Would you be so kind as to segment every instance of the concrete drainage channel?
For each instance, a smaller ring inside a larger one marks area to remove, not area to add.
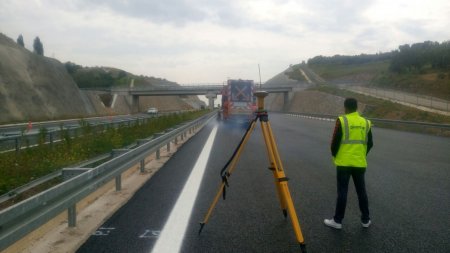
[[[151,139],[141,140],[138,146],[132,149],[116,150],[114,158],[94,168],[72,168],[63,170],[64,182],[52,188],[4,210],[0,211],[0,251],[7,253],[12,252],[74,252],[101,224],[130,199],[137,190],[167,161],[177,148],[197,132],[213,118],[215,111],[196,120],[189,122],[160,134]]]

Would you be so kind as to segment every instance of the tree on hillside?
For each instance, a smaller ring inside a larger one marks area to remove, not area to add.
[[[43,45],[40,40],[38,36],[37,36],[34,41],[33,48],[34,48],[34,52],[39,55],[44,55],[44,50]]]
[[[390,60],[394,54],[391,52],[386,53],[368,54],[363,54],[350,56],[346,55],[335,55],[330,57],[324,56],[316,56],[313,58],[308,59],[307,64],[310,65],[337,64],[341,65],[362,64],[374,62]]]
[[[425,68],[430,68],[434,69],[443,70],[450,69],[450,42],[448,41],[441,43],[429,41],[426,41],[422,43],[416,43],[411,45],[407,44],[399,46],[399,49],[395,51],[391,61],[390,70],[397,72],[421,72]]]
[[[84,68],[80,65],[78,65],[69,61],[64,64],[69,74],[74,75],[78,70]]]
[[[24,47],[24,42],[22,34],[20,34],[17,39],[17,44],[23,47]]]

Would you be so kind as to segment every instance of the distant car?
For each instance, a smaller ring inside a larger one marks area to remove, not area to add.
[[[158,114],[158,109],[156,108],[149,108],[147,111],[148,114]]]

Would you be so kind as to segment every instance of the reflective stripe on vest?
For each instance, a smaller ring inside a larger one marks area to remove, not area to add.
[[[366,134],[364,140],[351,140],[349,139],[350,135],[350,129],[347,117],[345,116],[346,115],[342,116],[344,123],[344,129],[343,135],[344,139],[341,140],[341,143],[344,144],[367,144],[368,138],[369,126],[369,122],[368,120],[364,118],[364,119],[366,123]]]

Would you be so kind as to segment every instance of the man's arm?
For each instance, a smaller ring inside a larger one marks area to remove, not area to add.
[[[335,157],[337,155],[342,137],[342,130],[340,122],[339,118],[338,120],[337,118],[335,126],[332,140],[331,145],[331,152],[333,157]]]
[[[367,155],[373,146],[373,139],[371,129],[369,129],[368,135],[367,146],[367,151],[366,153]]]

